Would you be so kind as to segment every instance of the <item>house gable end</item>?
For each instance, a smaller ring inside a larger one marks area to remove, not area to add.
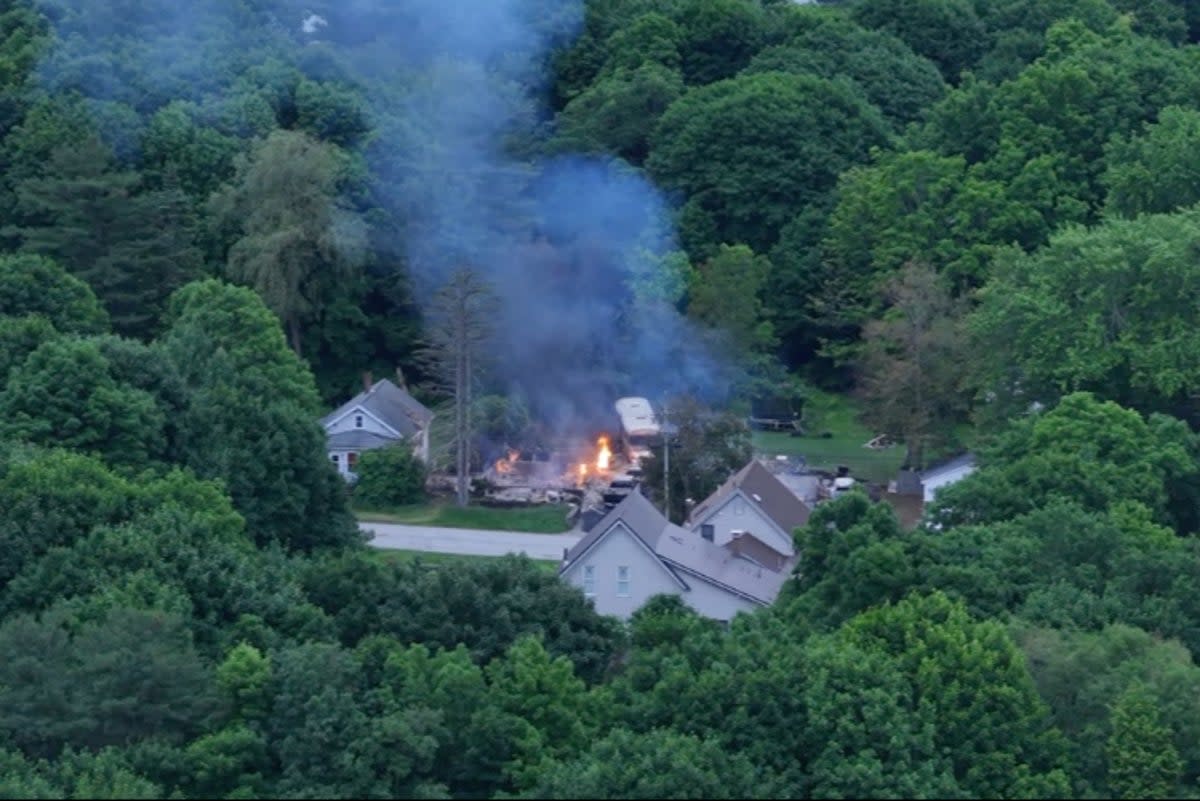
[[[733,521],[742,520],[753,521],[767,530],[762,532],[755,531],[755,526],[750,524],[741,527],[769,547],[785,556],[792,556],[795,551],[791,532],[783,532],[775,521],[739,488],[732,493],[722,502],[713,506],[703,517],[693,521],[691,531],[700,532],[702,526],[707,524],[722,528],[718,533],[725,535],[739,528]],[[741,514],[736,513],[737,504],[741,504],[743,509]]]
[[[397,440],[402,440],[406,438],[392,426],[359,403],[350,407],[332,419],[328,418],[324,425],[327,433],[335,433],[341,422],[352,415],[359,414],[372,420]]]
[[[637,543],[653,561],[664,572],[683,590],[689,589],[687,584],[670,565],[657,554],[651,547],[628,526],[622,521],[618,519],[596,538],[586,548],[560,569],[559,575],[565,578],[573,575],[576,569],[587,561],[588,555],[592,553],[606,540],[615,534],[623,534]]]

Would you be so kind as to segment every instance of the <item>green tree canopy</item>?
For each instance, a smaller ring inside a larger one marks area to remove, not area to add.
[[[167,295],[200,272],[200,255],[193,242],[191,210],[184,195],[175,187],[152,191],[139,191],[140,178],[136,172],[118,169],[109,147],[93,136],[80,144],[60,146],[52,152],[45,176],[31,177],[17,185],[18,210],[26,224],[13,228],[25,251],[51,257],[89,284],[106,307],[118,333],[144,337],[153,332]]]
[[[595,743],[579,758],[548,767],[528,796],[532,798],[582,798],[605,799],[640,798],[685,799],[728,799],[761,797],[765,780],[742,754],[729,755],[720,744],[668,730],[657,730],[638,735],[619,727]]]
[[[286,345],[278,320],[252,291],[210,280],[186,286],[172,298],[170,324],[159,345],[180,374],[188,392],[188,404],[178,423],[182,461],[203,477],[222,478],[256,541],[274,540],[299,549],[353,541],[358,537],[346,505],[344,484],[331,467],[325,453],[324,433],[316,422],[319,406],[311,372]]]
[[[385,509],[391,507],[420,502],[425,496],[426,467],[405,444],[370,450],[362,454],[356,467],[358,477],[353,490],[355,501],[365,508]]]
[[[887,30],[908,43],[915,52],[928,58],[937,64],[948,81],[956,81],[963,70],[969,68],[981,58],[987,46],[986,30],[976,14],[974,2],[966,0],[857,0],[851,5],[853,17],[866,27]]]
[[[66,272],[61,266],[47,258],[31,255],[0,255],[0,315],[18,317],[29,315],[43,315],[59,332],[82,335],[106,333],[108,329],[108,316],[87,284]]]
[[[681,218],[683,239],[692,257],[707,257],[721,243],[745,243],[758,252],[764,252],[776,241],[781,227],[809,204],[819,203],[834,186],[839,172],[866,158],[869,148],[888,142],[887,124],[850,84],[812,76],[771,72],[742,76],[691,90],[667,109],[652,137],[648,171],[668,188],[681,191],[687,199]]]
[[[146,467],[163,457],[167,447],[164,431],[165,417],[152,395],[144,391],[119,382],[97,343],[86,339],[58,338],[41,344],[21,365],[14,369],[0,398],[0,410],[8,435],[39,445],[67,447],[101,455],[109,462],[138,469]]]
[[[1038,695],[1021,653],[1000,623],[972,621],[964,607],[937,593],[926,597],[916,597],[860,615],[835,635],[842,641],[892,660],[912,688],[908,697],[910,712],[933,730],[933,747],[962,793],[986,796],[1024,796],[1065,793],[1069,788],[1063,766],[1062,735],[1052,728],[1048,709]]]
[[[1162,725],[1155,701],[1143,688],[1132,688],[1117,700],[1112,712],[1112,734],[1109,739],[1107,751],[1109,761],[1108,782],[1109,788],[1116,798],[1133,799],[1169,797],[1177,792],[1182,765],[1179,755],[1173,744],[1171,730]]]
[[[770,266],[766,258],[757,255],[746,245],[720,245],[713,257],[692,272],[688,295],[688,316],[721,334],[731,356],[744,362],[755,355],[770,351],[776,341],[771,324],[767,319],[763,297]]]
[[[319,319],[342,283],[361,266],[366,233],[362,221],[337,200],[344,167],[338,149],[298,132],[276,131],[258,144],[248,157],[239,157],[233,182],[213,196],[208,210],[217,226],[237,231],[237,238],[228,251],[227,273],[231,279],[252,286],[283,321],[294,352],[302,353],[302,326]]]
[[[1191,398],[1200,384],[1196,361],[1189,356],[1200,344],[1196,339],[1200,274],[1191,253],[1200,230],[1200,211],[1191,210],[1170,215],[1146,215],[1135,220],[1112,220],[1091,230],[1073,226],[1059,233],[1045,247],[1030,255],[1009,251],[996,258],[992,279],[980,294],[980,305],[972,320],[978,353],[988,355],[977,362],[983,390],[994,394],[1001,410],[1018,409],[1032,401],[1053,402],[1059,395],[1076,390],[1092,390],[1103,397],[1143,411],[1165,411],[1192,419],[1196,414]]]
[[[980,453],[981,469],[947,489],[936,505],[945,508],[944,521],[999,522],[1048,505],[1054,499],[1068,501],[1093,511],[1104,511],[1130,502],[1142,504],[1161,523],[1178,523],[1195,519],[1188,511],[1188,486],[1200,468],[1195,461],[1195,436],[1180,421],[1158,415],[1146,418],[1134,411],[1086,393],[1073,393],[1049,411],[1015,421]]]
[[[902,40],[882,31],[865,29],[840,16],[821,15],[818,21],[784,43],[761,50],[745,69],[745,74],[774,71],[801,74],[811,74],[830,79],[841,75],[849,78],[861,88],[866,98],[898,127],[919,119],[925,110],[943,96],[948,89],[936,66],[926,59],[916,55]]]
[[[1146,124],[1141,131],[1109,143],[1105,155],[1106,170],[1101,179],[1107,190],[1106,211],[1113,216],[1132,218],[1144,213],[1166,213],[1196,204],[1200,197],[1193,179],[1200,169],[1194,144],[1200,139],[1200,111],[1171,105],[1161,111],[1156,122]]]

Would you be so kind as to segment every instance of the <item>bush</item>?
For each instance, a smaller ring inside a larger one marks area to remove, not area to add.
[[[360,455],[356,470],[359,477],[354,487],[354,497],[357,504],[366,507],[381,508],[422,502],[426,496],[424,488],[426,476],[424,464],[405,446],[392,446],[368,451]]]

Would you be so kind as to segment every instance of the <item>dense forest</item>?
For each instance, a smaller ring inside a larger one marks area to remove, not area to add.
[[[1198,797],[1200,792],[1200,409],[1200,5],[1186,0],[489,0],[0,0],[0,796],[40,798]],[[858,396],[873,426],[907,444],[910,466],[969,430],[980,469],[942,493],[915,530],[860,492],[820,506],[796,537],[802,563],[775,605],[721,626],[661,597],[627,623],[598,615],[579,591],[523,557],[449,565],[393,560],[364,545],[316,419],[357,389],[363,372],[402,376],[430,404],[445,398],[425,354],[446,278],[470,268],[494,294],[479,378],[481,396],[551,418],[622,387],[686,390],[733,409],[765,389],[809,386]]]

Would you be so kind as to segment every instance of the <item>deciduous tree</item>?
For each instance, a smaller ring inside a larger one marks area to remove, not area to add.
[[[925,467],[925,448],[949,437],[951,426],[965,417],[966,407],[964,386],[966,375],[967,341],[963,325],[964,305],[952,298],[946,286],[929,266],[912,262],[889,284],[887,301],[891,307],[881,319],[867,323],[858,385],[866,403],[865,418],[875,429],[904,442],[906,449],[905,465],[910,469],[921,470]]]
[[[298,132],[276,131],[258,144],[249,156],[238,159],[233,183],[214,195],[208,209],[220,225],[232,223],[240,234],[227,253],[227,274],[234,280],[252,286],[284,323],[290,344],[297,355],[302,353],[303,327],[320,317],[339,289],[339,285],[362,267],[366,230],[361,220],[338,199],[344,165],[337,149]]]

